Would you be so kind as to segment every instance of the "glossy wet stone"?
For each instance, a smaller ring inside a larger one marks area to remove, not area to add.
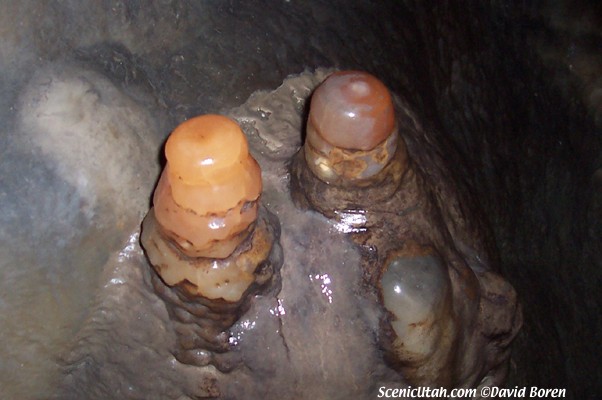
[[[383,304],[393,315],[390,323],[398,338],[399,346],[408,348],[415,353],[414,359],[426,359],[436,348],[441,334],[437,326],[449,311],[444,308],[450,301],[450,285],[446,270],[439,260],[431,255],[412,258],[393,258],[385,267],[385,271],[380,282]]]
[[[465,228],[472,225],[481,231],[488,228],[468,215],[460,216],[456,209],[471,201],[468,195],[457,190],[446,172],[434,166],[444,163],[427,144],[406,151],[406,146],[399,146],[397,154],[382,171],[371,179],[372,183],[360,185],[352,181],[341,183],[325,183],[307,164],[302,149],[294,158],[291,167],[291,188],[294,201],[300,208],[316,210],[331,220],[340,231],[349,235],[362,255],[362,269],[366,285],[363,296],[378,298],[388,312],[381,320],[380,344],[385,349],[387,362],[414,385],[432,384],[453,387],[461,385],[476,386],[485,375],[491,383],[502,384],[506,378],[510,343],[522,325],[522,314],[513,289],[508,285],[500,286],[491,284],[490,275],[503,282],[485,263],[475,269],[466,261],[475,253],[483,260],[490,260],[489,250],[483,242]],[[409,308],[406,315],[398,309],[391,294],[390,269],[396,259],[423,257],[428,247],[441,256],[440,270],[431,278],[449,283],[435,286],[430,298],[424,298],[421,291],[409,292],[407,302],[417,307],[416,314]],[[401,134],[400,143],[411,141],[425,133],[417,118],[404,100],[396,97],[397,125]],[[492,339],[484,334],[489,330],[477,321],[490,321],[501,314],[505,317],[496,320],[499,337]],[[422,321],[418,316],[422,307],[437,299],[440,304]],[[408,329],[408,324],[422,322],[428,325],[425,329]],[[429,165],[415,163],[414,159],[427,156]],[[408,321],[409,315],[416,315],[417,321]],[[432,174],[436,169],[441,175]]]

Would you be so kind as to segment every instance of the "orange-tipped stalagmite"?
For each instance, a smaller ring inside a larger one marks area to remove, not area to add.
[[[166,236],[170,238],[186,256],[199,257],[227,258],[246,236],[248,227],[254,222],[257,216],[257,201],[262,189],[261,172],[257,162],[250,156],[246,139],[237,123],[226,117],[218,115],[206,115],[188,120],[176,128],[170,136],[165,147],[167,165],[161,177],[154,196],[155,215]]]
[[[249,153],[246,137],[236,122],[224,116],[216,115],[205,115],[190,119],[178,126],[168,138],[165,148],[167,162],[152,199],[154,204],[143,223],[141,242],[154,269],[153,282],[156,290],[166,302],[179,336],[179,348],[175,356],[182,362],[200,365],[211,363],[221,370],[232,367],[217,360],[214,353],[225,352],[228,348],[228,335],[226,331],[246,309],[249,299],[259,290],[278,290],[278,273],[282,260],[279,238],[279,225],[275,217],[259,205],[262,184],[260,167]]]

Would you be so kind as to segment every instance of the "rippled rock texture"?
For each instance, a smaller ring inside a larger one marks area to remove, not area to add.
[[[261,398],[297,392],[311,398],[374,394],[365,382],[399,384],[399,375],[383,363],[373,333],[380,330],[378,306],[362,295],[364,278],[357,246],[321,215],[286,206],[288,162],[301,144],[307,97],[326,72],[317,67],[366,70],[381,78],[415,115],[425,134],[407,141],[410,157],[428,178],[432,200],[450,188],[462,200],[457,207],[436,199],[437,208],[460,213],[442,216],[436,227],[451,226],[450,235],[469,244],[450,243],[472,268],[482,262],[501,273],[515,287],[524,312],[524,326],[517,339],[511,370],[510,384],[566,388],[573,399],[595,399],[600,393],[600,275],[602,162],[598,102],[599,63],[593,51],[600,42],[594,8],[582,3],[542,2],[533,8],[493,1],[469,7],[461,2],[297,2],[190,2],[186,1],[26,2],[0,4],[0,117],[2,121],[0,173],[0,392],[3,398],[183,398],[201,395],[209,387],[193,367],[178,363],[171,353],[177,342],[164,303],[153,293],[149,268],[138,245],[138,229],[161,165],[161,142],[177,123],[196,114],[222,111],[239,120],[266,170],[264,202],[282,221],[282,246],[289,251],[282,269],[282,291],[278,297],[258,298],[233,330],[230,340],[249,368],[240,372],[236,384],[222,388],[225,398]],[[393,275],[413,265],[428,265],[433,272],[444,268],[440,258],[423,248],[407,262],[391,261]],[[280,87],[280,103],[268,101],[287,76],[308,69],[308,81]],[[467,257],[471,249],[483,249],[489,260]],[[258,377],[269,377],[271,384],[257,385]],[[343,383],[324,370],[348,377]]]

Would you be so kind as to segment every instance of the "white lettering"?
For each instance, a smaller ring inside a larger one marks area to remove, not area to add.
[[[444,398],[465,398],[467,399],[479,397],[479,393],[477,389],[471,388],[455,388],[450,391],[445,388],[416,387],[388,388],[385,385],[378,388],[378,398]],[[529,388],[529,392],[527,397],[527,387],[502,388],[495,386],[482,387],[480,394],[487,398],[565,398],[566,396],[566,389],[555,388],[551,389],[539,388],[534,386]]]
[[[530,393],[530,397],[542,398],[545,397],[560,398],[564,398],[566,395],[566,389],[546,389],[535,387],[531,387]]]
[[[497,387],[493,386],[495,387],[491,387],[491,392],[490,397],[494,398],[495,397],[503,397],[501,398],[510,397],[524,397],[526,393],[526,387],[524,387],[519,389],[516,385],[516,387],[512,389],[502,388]]]
[[[477,389],[457,388],[456,389],[452,389],[450,397],[455,398],[472,398],[477,397]],[[446,392],[444,388],[441,397],[446,397],[447,393]]]

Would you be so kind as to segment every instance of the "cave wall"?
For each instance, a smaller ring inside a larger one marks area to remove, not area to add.
[[[424,39],[425,62],[432,90],[423,110],[430,112],[427,118],[449,137],[460,158],[457,165],[466,167],[457,171],[479,200],[479,207],[493,227],[493,236],[498,250],[500,271],[515,285],[524,306],[525,324],[515,346],[513,383],[526,386],[567,387],[575,398],[593,399],[602,392],[599,342],[601,297],[598,290],[601,282],[599,250],[601,246],[600,182],[601,150],[600,124],[596,125],[596,104],[591,104],[594,98],[583,95],[594,90],[583,82],[583,74],[573,73],[562,49],[571,47],[571,32],[560,31],[551,21],[550,13],[563,5],[541,3],[524,8],[507,2],[493,2],[468,10],[461,4],[440,4],[436,7],[417,7],[415,20],[424,24],[419,28]],[[601,44],[599,32],[587,31],[590,42]],[[563,56],[550,55],[550,46]]]

